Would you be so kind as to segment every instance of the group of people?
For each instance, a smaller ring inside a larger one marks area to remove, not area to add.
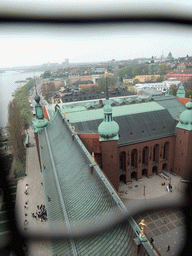
[[[26,184],[26,187],[24,192],[27,196],[28,194],[28,184]]]
[[[38,217],[41,221],[42,222],[47,220],[47,211],[45,207],[46,206],[41,204],[40,206],[38,205],[37,204],[37,209],[35,213],[32,213],[32,217],[37,219]]]

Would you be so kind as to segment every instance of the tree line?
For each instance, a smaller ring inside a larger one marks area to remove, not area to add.
[[[24,175],[25,173],[26,150],[24,145],[25,137],[33,116],[28,98],[28,94],[29,90],[33,85],[33,80],[31,80],[21,88],[20,89],[16,91],[14,99],[10,102],[9,101],[8,110],[8,126],[7,130],[9,138],[9,146],[14,160],[13,164],[15,169],[15,174],[19,177]]]

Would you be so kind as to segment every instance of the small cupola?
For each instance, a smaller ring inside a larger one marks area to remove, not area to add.
[[[100,141],[103,140],[117,140],[119,139],[118,135],[119,129],[119,125],[113,120],[112,113],[112,107],[111,107],[109,99],[107,99],[105,103],[105,105],[103,109],[104,111],[104,118],[103,122],[99,125],[98,130],[98,132],[100,136]]]
[[[47,126],[48,122],[48,120],[44,118],[44,116],[42,106],[40,103],[40,97],[37,93],[36,91],[36,94],[34,98],[34,99],[36,102],[35,108],[36,114],[36,121],[33,121],[33,128],[34,132],[36,132],[40,130],[46,126]]]
[[[111,140],[118,140],[119,138],[118,134],[119,130],[119,125],[113,120],[112,111],[112,107],[110,104],[110,102],[108,94],[107,79],[107,71],[105,72],[106,82],[106,99],[104,109],[103,107],[104,113],[104,118],[102,122],[99,126],[98,128],[98,132],[100,136],[100,141]]]
[[[185,91],[182,83],[181,83],[177,91],[177,97],[181,97],[185,98]]]
[[[190,100],[187,104],[186,102],[185,108],[186,106],[186,110],[184,110],[181,114],[179,119],[179,123],[177,124],[177,128],[180,128],[190,131],[192,130],[192,101]]]

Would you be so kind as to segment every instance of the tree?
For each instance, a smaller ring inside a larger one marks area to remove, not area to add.
[[[130,86],[128,90],[129,91],[135,93],[137,93],[137,91],[135,87],[134,86]]]
[[[158,72],[160,75],[164,75],[170,72],[170,70],[166,63],[162,63],[158,65]]]
[[[25,159],[25,155],[24,138],[25,135],[22,128],[22,121],[19,107],[14,98],[14,100],[9,103],[8,110],[8,126],[9,142],[10,148],[12,153],[16,160],[22,163],[24,163]]]
[[[32,120],[33,115],[31,109],[30,104],[28,98],[28,92],[32,85],[33,85],[33,81],[30,81],[15,93],[15,100],[20,111],[21,121],[23,122],[21,122],[24,129],[27,130]]]
[[[51,76],[51,72],[49,71],[45,71],[43,74],[43,79],[46,79],[50,77]]]
[[[56,90],[55,83],[53,82],[47,82],[49,83],[44,83],[42,86],[42,93],[44,96],[49,98],[52,97]]]
[[[171,84],[169,88],[169,92],[171,96],[172,95],[176,96],[177,90],[177,86],[175,84]]]
[[[157,82],[161,82],[165,79],[163,78],[165,77],[161,76],[157,78],[156,81]]]
[[[107,90],[106,89],[106,82],[108,87],[109,88],[115,86],[117,82],[117,78],[113,76],[106,76],[108,77],[104,76],[103,76],[99,77],[99,78],[97,82],[98,83],[98,87],[97,91],[99,92]]]
[[[185,92],[185,98],[191,98],[192,96],[192,90],[190,89],[186,89]]]
[[[134,79],[133,82],[134,85],[140,82],[139,79]]]
[[[189,79],[189,80],[183,83],[184,88],[190,90],[192,90],[192,78]]]
[[[132,73],[134,69],[132,65],[127,65],[129,66],[126,66],[120,69],[119,74],[119,78],[120,82],[123,82],[123,78],[126,76],[129,77],[133,77],[133,74]]]

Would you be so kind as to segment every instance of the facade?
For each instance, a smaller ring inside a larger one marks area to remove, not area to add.
[[[37,97],[37,120],[34,124],[34,131],[38,148],[38,152],[43,178],[45,193],[48,197],[47,202],[48,218],[52,229],[56,229],[68,227],[77,228],[82,227],[87,228],[91,226],[94,218],[94,225],[100,225],[103,213],[107,218],[111,218],[111,210],[117,209],[120,214],[126,210],[116,192],[120,181],[128,183],[135,179],[139,181],[144,176],[150,177],[154,174],[158,174],[164,171],[172,172],[179,175],[184,179],[188,179],[191,164],[192,144],[192,102],[184,98],[184,92],[182,84],[178,91],[178,97],[170,96],[153,97],[146,102],[140,98],[128,99],[121,101],[114,105],[115,102],[108,98],[108,92],[104,102],[93,109],[72,106],[68,108],[64,105],[56,106],[52,109],[43,108],[44,117]],[[139,228],[132,218],[124,226],[120,225],[101,234],[83,238],[70,239],[66,242],[56,240],[52,244],[52,255],[61,255],[65,252],[78,255],[129,255],[134,252],[134,247],[138,248],[134,241],[138,237]],[[156,255],[148,240],[139,248],[138,255]],[[44,116],[50,120],[45,121]],[[188,101],[184,106],[184,101]]]
[[[133,101],[127,100],[122,105],[111,102],[112,108],[108,107],[108,114],[104,106],[104,114],[102,109],[93,109],[82,111],[76,111],[73,107],[73,112],[65,112],[65,116],[71,124],[90,153],[94,152],[96,161],[100,167],[112,183],[116,190],[118,189],[119,181],[123,181],[128,184],[133,179],[140,180],[144,174],[149,178],[155,173],[158,174],[164,171],[173,172],[187,180],[189,174],[187,170],[190,170],[186,166],[188,158],[192,152],[189,142],[186,147],[184,146],[187,141],[190,141],[191,136],[191,131],[186,128],[190,124],[190,120],[185,121],[180,120],[181,113],[186,113],[185,107],[183,103],[189,101],[185,96],[182,84],[178,91],[178,98],[173,96],[163,96],[153,97],[151,102],[143,102],[142,98],[138,98]],[[111,134],[116,134],[112,137],[108,133],[112,130],[111,125],[114,120],[117,124],[120,130]],[[102,122],[103,115],[105,119],[107,114],[108,116],[109,123],[104,125],[104,128],[98,128]],[[183,164],[179,164],[180,160],[178,154],[185,156]],[[188,114],[190,119],[190,114],[192,110],[186,105]],[[64,107],[61,111],[65,111]]]
[[[134,80],[135,79],[137,79],[142,83],[143,83],[153,80],[154,81],[158,80],[156,79],[160,77],[160,75],[156,75],[150,74],[152,75],[139,75],[135,76]]]
[[[180,81],[181,82],[185,82],[192,78],[192,74],[190,73],[176,73],[172,72],[165,75],[166,79],[174,78]]]

